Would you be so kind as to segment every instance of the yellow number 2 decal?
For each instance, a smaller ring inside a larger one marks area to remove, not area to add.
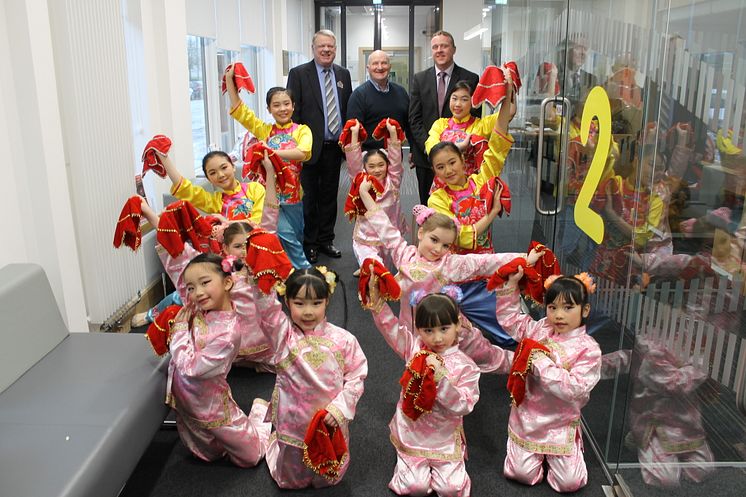
[[[598,120],[598,140],[591,165],[579,193],[574,211],[574,220],[577,226],[599,245],[603,241],[604,235],[604,222],[601,216],[590,208],[590,203],[597,188],[607,160],[611,142],[611,113],[609,100],[606,92],[602,87],[596,86],[590,92],[585,103],[581,124],[580,135],[583,145],[587,144],[592,120],[595,116]]]

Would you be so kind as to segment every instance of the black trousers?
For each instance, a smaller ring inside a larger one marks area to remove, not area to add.
[[[418,191],[421,205],[427,205],[429,194],[434,178],[434,174],[428,158],[423,148],[413,145],[410,149],[415,165],[415,169],[418,182]]]
[[[334,231],[337,215],[337,197],[343,153],[336,142],[324,142],[319,160],[313,165],[304,164],[301,174],[301,182],[304,192],[303,200],[304,222],[304,245],[306,249],[332,244],[335,236]]]

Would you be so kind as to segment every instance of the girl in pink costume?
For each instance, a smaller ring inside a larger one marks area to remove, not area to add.
[[[268,147],[275,150],[276,154],[287,163],[299,186],[288,195],[284,194],[279,197],[280,211],[277,233],[288,256],[296,269],[311,267],[303,250],[304,225],[301,182],[300,178],[303,161],[310,160],[313,138],[310,128],[304,124],[293,123],[294,100],[292,95],[287,89],[280,87],[271,88],[267,93],[266,101],[267,107],[275,122],[269,123],[259,119],[253,111],[247,107],[239,97],[234,80],[234,66],[230,65],[225,72],[226,88],[231,101],[230,115],[248,130],[259,140],[265,142]]]
[[[323,268],[324,274],[315,268],[294,270],[285,283],[285,300],[291,316],[286,315],[274,291],[268,295],[260,295],[257,301],[260,325],[272,342],[277,372],[277,378],[271,404],[271,417],[275,430],[271,437],[267,455],[267,463],[272,476],[280,488],[324,487],[337,484],[344,475],[349,464],[349,455],[339,470],[339,478],[328,480],[311,471],[303,462],[304,437],[309,424],[315,414],[322,408],[329,412],[323,422],[341,429],[349,448],[349,423],[354,417],[357,403],[363,392],[363,382],[367,374],[367,360],[355,337],[347,331],[327,322],[325,316],[330,296],[336,283],[336,274]]]
[[[518,341],[528,338],[538,341],[551,351],[548,355],[536,354],[526,379],[525,397],[519,406],[512,406],[508,426],[507,454],[504,466],[504,476],[528,485],[535,485],[543,479],[543,464],[545,459],[548,464],[547,482],[556,492],[573,492],[587,484],[587,470],[583,456],[582,435],[580,429],[580,411],[587,403],[592,389],[600,379],[601,367],[601,351],[595,340],[586,333],[584,322],[590,311],[589,294],[594,289],[587,274],[581,276],[586,282],[574,276],[560,276],[552,280],[545,295],[547,317],[537,321],[520,312],[518,281],[524,276],[521,266],[497,292],[496,315],[501,324]]]
[[[420,227],[417,232],[418,246],[409,245],[398,230],[392,225],[385,213],[378,209],[369,192],[369,183],[364,182],[361,186],[361,198],[367,210],[365,219],[379,236],[385,253],[389,256],[398,270],[397,279],[402,290],[399,320],[403,323],[412,323],[412,310],[408,303],[409,295],[416,290],[432,293],[437,292],[445,285],[488,275],[516,257],[525,257],[526,254],[511,253],[497,254],[470,254],[458,255],[449,253],[456,237],[456,227],[451,218],[423,206],[415,207],[416,221]],[[459,347],[478,364],[482,372],[508,372],[512,354],[490,343],[482,334],[480,330],[473,327],[465,317],[462,322],[464,328],[460,334]],[[535,263],[540,255],[533,251],[528,257],[529,264]]]
[[[399,190],[403,172],[401,160],[401,143],[398,139],[395,127],[387,120],[386,126],[389,136],[388,145],[386,153],[379,149],[370,151],[363,155],[359,138],[359,133],[361,125],[358,121],[351,129],[351,143],[344,149],[348,166],[348,170],[351,182],[359,172],[364,171],[378,180],[384,187],[383,194],[376,199],[377,206],[384,211],[393,225],[402,232],[407,232],[406,222],[400,212],[400,194]],[[374,258],[383,263],[383,248],[376,232],[369,225],[360,219],[356,219],[353,231],[353,250],[360,266],[366,258]]]
[[[270,423],[264,421],[268,407],[263,399],[255,399],[248,417],[233,400],[226,377],[242,346],[242,327],[248,325],[234,307],[231,292],[234,286],[231,263],[213,254],[200,254],[192,259],[193,249],[184,251],[180,256],[173,258],[159,246],[159,252],[165,268],[177,283],[177,288],[187,306],[180,311],[172,328],[169,347],[171,355],[169,366],[166,401],[177,412],[177,427],[181,440],[195,456],[206,461],[213,461],[226,457],[233,463],[242,467],[254,467],[265,455],[271,429]]]
[[[466,450],[463,428],[463,417],[471,412],[479,398],[479,367],[458,348],[458,334],[461,327],[458,306],[455,300],[446,294],[412,295],[422,299],[416,304],[415,319],[415,334],[407,322],[399,321],[381,299],[376,297],[377,285],[370,281],[371,300],[374,304],[373,316],[376,325],[388,344],[408,364],[423,349],[434,353],[427,356],[427,365],[433,369],[437,390],[431,412],[424,412],[415,421],[403,411],[403,398],[400,394],[396,411],[389,425],[391,434],[390,438],[397,452],[397,466],[388,487],[399,495],[425,496],[434,491],[440,497],[466,497],[471,495],[471,484],[464,462]],[[443,290],[456,295],[461,292],[458,287],[452,286]]]

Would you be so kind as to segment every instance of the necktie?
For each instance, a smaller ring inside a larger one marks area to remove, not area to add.
[[[441,71],[438,75],[437,95],[438,101],[438,113],[441,117],[445,98],[446,89],[445,78],[447,74],[445,71]]]
[[[336,135],[339,129],[340,119],[335,98],[333,84],[332,86],[331,70],[327,68],[328,69],[324,69],[325,77],[325,94],[328,129],[332,135]]]

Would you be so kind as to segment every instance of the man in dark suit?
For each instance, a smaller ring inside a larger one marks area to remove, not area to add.
[[[449,107],[450,96],[456,83],[463,80],[468,82],[473,91],[478,84],[479,76],[455,64],[454,59],[456,48],[453,36],[446,31],[437,31],[431,39],[431,49],[434,66],[415,74],[410,91],[409,124],[414,140],[410,147],[411,158],[416,168],[420,202],[426,206],[434,176],[425,149],[425,143],[432,125],[439,117],[452,117]],[[471,109],[474,116],[481,116],[481,109]]]
[[[322,30],[313,35],[312,46],[314,59],[291,69],[288,75],[287,88],[291,91],[295,101],[294,122],[307,125],[314,135],[311,159],[304,163],[301,173],[301,181],[304,192],[304,246],[309,263],[317,263],[319,251],[335,259],[341,257],[341,253],[333,244],[337,210],[337,194],[343,153],[337,143],[340,132],[346,120],[347,103],[352,92],[351,78],[348,70],[333,63],[336,55],[336,37],[332,31]]]
[[[584,101],[589,91],[598,84],[596,76],[582,69],[587,59],[588,43],[586,38],[581,35],[577,35],[570,37],[567,41],[567,72],[564,76],[565,85],[564,90],[564,96],[570,100],[574,105]]]

